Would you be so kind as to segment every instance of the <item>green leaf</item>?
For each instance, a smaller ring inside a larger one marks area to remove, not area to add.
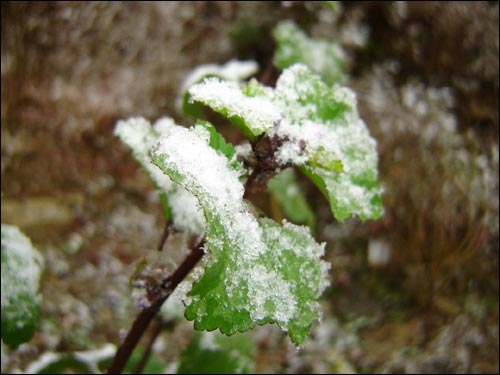
[[[274,57],[274,64],[280,69],[285,69],[297,63],[301,63],[305,65],[315,73],[319,74],[326,83],[330,84],[345,82],[345,76],[344,69],[345,63],[345,56],[341,47],[337,44],[324,39],[314,39],[308,38],[292,21],[285,21],[278,24],[273,31],[273,35],[276,40],[277,45]]]
[[[207,224],[206,246],[210,256],[205,272],[189,294],[185,317],[195,321],[195,328],[201,330],[213,330],[219,328],[225,335],[247,330],[256,324],[277,323],[288,332],[293,341],[298,344],[304,341],[312,321],[318,317],[317,300],[327,283],[326,278],[327,265],[320,260],[325,247],[316,243],[307,229],[286,222],[283,226],[268,220],[258,221],[251,213],[243,197],[244,189],[237,172],[229,166],[229,162],[225,155],[208,146],[209,140],[197,128],[189,129],[177,127],[162,139],[153,151],[153,162],[176,181],[197,197],[205,213]]]
[[[279,127],[269,132],[287,140],[275,154],[276,158],[284,164],[291,163],[298,166],[320,189],[328,199],[334,216],[339,220],[343,220],[354,214],[359,216],[362,220],[379,218],[383,211],[377,179],[377,169],[378,159],[375,140],[371,138],[367,128],[358,115],[355,94],[349,89],[336,85],[330,88],[303,65],[295,65],[283,72],[276,85],[274,100],[283,117]]]
[[[225,81],[212,77],[190,87],[189,92],[193,101],[202,103],[208,106],[215,111],[220,113],[231,120],[234,124],[238,126],[249,139],[252,140],[272,127],[279,119],[279,113],[270,101],[269,95],[270,91],[263,86],[259,87],[255,80],[250,82],[245,89],[241,90],[238,84],[234,82]]]
[[[242,61],[232,60],[223,65],[209,64],[199,66],[187,77],[182,86],[181,93],[181,101],[180,105],[182,113],[193,118],[201,118],[203,113],[201,104],[196,102],[192,102],[188,89],[194,84],[199,82],[208,77],[217,77],[225,80],[238,82],[242,81],[255,74],[258,69],[258,64],[253,61]]]
[[[268,189],[283,208],[287,218],[296,224],[306,224],[314,234],[315,216],[308,203],[296,179],[296,175],[293,169],[289,168],[284,170],[268,181]]]
[[[273,155],[282,166],[295,165],[317,185],[329,201],[332,212],[338,220],[343,220],[352,215],[358,215],[362,220],[379,218],[383,212],[380,189],[377,183],[377,169],[378,159],[375,140],[371,137],[366,126],[358,115],[355,94],[347,88],[337,85],[330,87],[303,65],[297,64],[285,70],[278,80],[274,90],[251,81],[243,91],[231,83],[210,79],[191,88],[193,97],[232,119],[237,118],[236,125],[244,127],[252,140],[265,131],[270,138],[276,135],[282,142]],[[259,103],[251,101],[258,98]]]
[[[42,256],[33,246],[29,238],[24,235],[17,227],[2,223],[1,229],[1,337],[5,343],[14,348],[32,338],[38,321],[41,297],[38,291],[44,262]]]
[[[150,154],[151,148],[155,145],[162,134],[167,134],[170,128],[176,125],[171,118],[166,117],[157,121],[153,127],[145,118],[131,118],[127,120],[118,122],[115,129],[115,133],[121,140],[126,145],[132,150],[133,157],[146,172],[149,176],[159,193],[162,204],[167,221],[172,224],[174,228],[192,233],[201,234],[205,232],[205,220],[196,199],[183,188],[175,183],[152,163]]]
[[[254,357],[255,345],[248,335],[243,334],[239,334],[229,337],[216,332],[197,332],[190,343],[180,356],[180,364],[177,373],[182,374],[245,374],[254,373]]]
[[[223,136],[219,133],[218,133],[213,125],[206,121],[197,120],[196,126],[199,130],[201,128],[207,130],[209,134],[209,146],[217,151],[221,152],[229,161],[229,166],[236,171],[242,176],[247,174],[246,170],[243,169],[240,163],[237,159],[236,151],[234,147],[231,143],[226,142]]]

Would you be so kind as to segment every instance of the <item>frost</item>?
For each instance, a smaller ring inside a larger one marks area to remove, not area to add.
[[[206,242],[210,257],[204,274],[194,286],[190,294],[191,299],[186,309],[187,318],[195,321],[195,328],[210,330],[218,328],[224,333],[229,334],[250,329],[254,324],[277,323],[284,329],[288,331],[293,341],[300,344],[305,338],[312,320],[318,318],[317,303],[326,274],[326,268],[320,258],[324,250],[324,245],[318,245],[306,230],[288,223],[282,227],[270,220],[258,221],[251,213],[243,198],[244,189],[236,170],[232,168],[226,155],[211,147],[197,126],[190,129],[179,127],[172,128],[168,134],[162,137],[152,153],[154,163],[198,198],[204,210],[208,225]]]
[[[168,211],[171,212],[173,226],[178,230],[199,234],[203,233],[205,229],[205,222],[203,214],[195,197],[190,194],[183,188],[175,183],[156,166],[151,162],[150,151],[152,147],[157,141],[161,134],[167,134],[175,125],[171,118],[165,117],[157,121],[153,127],[145,118],[131,118],[127,120],[118,122],[115,129],[115,133],[126,145],[132,149],[133,155],[137,161],[146,171],[160,193],[165,195],[168,202]]]
[[[3,341],[13,347],[29,340],[33,335],[38,317],[38,310],[41,297],[38,291],[40,279],[44,263],[42,255],[34,248],[29,239],[16,226],[1,224],[1,328]]]

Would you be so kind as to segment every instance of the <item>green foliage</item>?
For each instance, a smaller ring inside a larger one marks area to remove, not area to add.
[[[278,24],[273,31],[273,35],[276,40],[277,45],[274,57],[274,64],[280,69],[285,69],[297,63],[301,63],[307,66],[315,73],[320,75],[327,84],[341,83],[345,81],[345,60],[344,53],[341,47],[335,43],[324,39],[313,39],[309,38],[293,23],[289,21],[285,21]],[[335,8],[334,2],[325,2],[334,10]]]
[[[254,344],[248,336],[244,334],[235,335],[230,337],[214,332],[197,332],[188,346],[181,355],[179,368],[177,372],[181,374],[245,374],[254,373],[254,366],[253,357],[255,349]]]
[[[238,161],[236,157],[236,152],[234,147],[231,143],[227,143],[222,135],[216,131],[215,127],[208,122],[199,120],[196,122],[196,126],[201,127],[205,129],[209,132],[209,146],[214,149],[223,154],[229,161],[229,167],[234,170],[238,172],[240,176],[247,174]]]
[[[132,119],[118,124],[117,133],[134,151],[134,155],[146,169],[163,193],[168,194],[174,223],[181,217],[186,223],[195,214],[204,216],[190,233],[205,234],[205,249],[208,255],[205,269],[187,295],[185,317],[194,321],[195,329],[211,331],[217,329],[228,335],[248,330],[258,324],[277,323],[298,346],[305,341],[312,321],[319,318],[318,299],[328,282],[327,274],[328,264],[321,260],[325,244],[317,244],[308,228],[285,222],[280,224],[266,218],[257,218],[250,203],[243,199],[245,178],[251,174],[238,159],[234,148],[208,122],[198,121],[191,129],[176,125],[171,119],[155,124],[153,129],[145,119]],[[339,221],[356,214],[363,220],[379,218],[382,213],[380,190],[377,183],[377,158],[375,143],[357,112],[355,95],[349,89],[336,85],[330,87],[304,65],[297,64],[285,69],[274,88],[265,87],[253,79],[244,87],[237,82],[208,77],[187,89],[191,102],[206,105],[233,121],[254,144],[259,165],[268,175],[255,177],[262,180],[288,166],[296,166],[318,186],[328,200],[334,215]],[[293,175],[287,172],[271,181],[268,189],[280,200],[291,219],[313,225],[314,217],[297,188]],[[184,191],[184,195],[172,196],[177,191]]]
[[[295,171],[290,168],[284,170],[268,181],[268,191],[271,193],[284,209],[286,217],[296,224],[306,224],[314,234],[315,220],[315,216],[306,199],[297,181]]]
[[[225,81],[213,77],[205,79],[202,83],[191,86],[188,91],[191,96],[191,101],[205,104],[215,111],[230,119],[235,125],[239,127],[248,138],[252,141],[272,127],[279,118],[279,113],[269,100],[269,90],[252,79],[247,87],[242,90],[237,83],[233,82]]]
[[[363,121],[359,118],[355,96],[351,90],[337,85],[330,87],[323,82],[305,66],[299,64],[286,69],[278,80],[274,90],[251,81],[245,89],[241,90],[233,84],[215,79],[208,79],[189,88],[193,99],[203,103],[231,119],[253,139],[257,136],[265,132],[270,136],[277,136],[283,144],[275,150],[274,157],[284,166],[295,165],[316,184],[329,201],[334,216],[341,221],[354,214],[358,215],[362,220],[379,218],[382,213],[380,190],[377,183],[377,166],[378,160],[375,141],[371,138]]]
[[[43,269],[43,257],[33,246],[31,242],[17,227],[5,224],[1,224],[1,337],[5,343],[14,348],[21,344],[30,340],[34,334],[38,320],[41,297],[38,292],[40,280]]]
[[[202,113],[203,107],[198,103],[190,101],[190,95],[187,89],[194,84],[199,82],[208,77],[217,77],[224,80],[239,82],[251,76],[257,72],[258,66],[254,61],[238,61],[232,60],[223,65],[208,64],[197,67],[186,79],[181,90],[180,107],[183,114],[188,117],[194,118],[198,118],[202,117]]]
[[[196,196],[204,210],[207,223],[206,246],[211,255],[205,271],[189,294],[190,300],[186,309],[186,317],[190,320],[195,320],[195,328],[207,330],[219,329],[227,334],[248,330],[256,324],[277,323],[288,332],[294,343],[301,344],[305,338],[312,320],[318,318],[317,300],[327,282],[326,275],[327,265],[320,260],[325,247],[316,243],[307,229],[286,222],[281,226],[270,220],[258,220],[252,215],[243,199],[244,188],[230,162],[224,153],[211,147],[210,137],[205,128],[198,125],[190,129],[175,127],[159,144],[153,151],[153,161],[168,175]]]

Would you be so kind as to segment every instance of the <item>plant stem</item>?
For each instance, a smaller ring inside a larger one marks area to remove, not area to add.
[[[253,171],[248,178],[245,184],[244,194],[243,197],[244,199],[248,199],[253,189],[253,185],[255,180],[261,171],[260,165],[257,165],[254,169]]]
[[[164,322],[160,319],[158,319],[153,323],[154,325],[151,330],[151,334],[147,343],[146,348],[141,358],[141,359],[137,365],[134,370],[134,374],[140,374],[143,372],[144,368],[150,357],[152,350],[153,345],[159,335],[164,327]]]
[[[171,228],[168,222],[167,222],[164,229],[163,233],[157,248],[158,251],[162,251],[163,248],[165,243],[169,236],[171,229],[169,228]]]
[[[120,374],[123,370],[137,344],[147,328],[160,309],[162,305],[183,279],[187,276],[204,254],[202,247],[204,243],[204,238],[193,247],[191,252],[173,273],[162,281],[162,294],[150,306],[142,310],[136,318],[124,341],[118,349],[111,365],[108,370],[108,374]]]

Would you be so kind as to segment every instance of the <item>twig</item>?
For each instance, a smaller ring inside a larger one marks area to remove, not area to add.
[[[171,227],[167,221],[163,233],[157,248],[158,251],[162,251],[165,243],[169,236],[171,231]]]
[[[148,307],[141,311],[134,321],[132,326],[120,347],[119,347],[111,365],[108,370],[108,374],[120,374],[123,370],[137,344],[152,320],[156,315],[164,302],[181,282],[190,272],[202,257],[204,253],[202,247],[204,243],[204,238],[194,246],[191,252],[173,273],[162,282],[162,294]]]
[[[157,319],[154,323],[154,325],[151,330],[151,334],[147,343],[146,348],[139,362],[135,367],[134,374],[140,374],[143,372],[144,368],[150,357],[152,350],[153,345],[159,335],[164,327],[164,323],[161,319]]]

